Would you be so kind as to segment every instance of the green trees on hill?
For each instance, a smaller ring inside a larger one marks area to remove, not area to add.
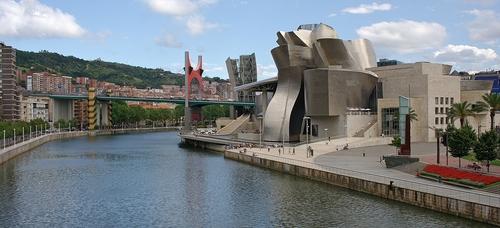
[[[73,77],[78,77],[82,76],[104,81],[111,82],[120,85],[125,85],[134,86],[138,88],[159,88],[163,85],[184,85],[184,75],[157,68],[156,69],[133,66],[124,64],[97,60],[90,61],[71,56],[64,56],[59,54],[46,51],[32,52],[17,50],[17,66],[25,71],[30,70],[37,72],[47,71]],[[216,77],[212,78],[204,76],[204,80],[220,82],[225,80]]]

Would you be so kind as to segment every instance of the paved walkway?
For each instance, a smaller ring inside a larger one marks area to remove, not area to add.
[[[246,149],[248,155],[253,155],[273,160],[306,167],[378,182],[387,184],[392,180],[394,185],[402,187],[430,193],[493,206],[500,207],[500,195],[475,190],[471,190],[443,184],[416,177],[416,176],[393,169],[386,169],[384,163],[379,160],[381,156],[397,152],[394,147],[386,145],[363,147],[363,145],[368,145],[377,143],[381,144],[384,138],[373,138],[369,139],[361,138],[348,138],[346,139],[333,140],[327,144],[327,142],[319,142],[310,144],[314,151],[314,157],[308,157],[306,151],[306,145],[302,145],[294,148],[242,148],[231,150],[236,153],[241,152]],[[435,151],[436,143],[417,143],[412,145],[413,152],[417,155],[429,155],[428,151]],[[348,143],[351,149],[346,150],[342,150],[341,145]],[[292,153],[295,148],[295,154]]]

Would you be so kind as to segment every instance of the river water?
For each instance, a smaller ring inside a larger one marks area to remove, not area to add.
[[[202,150],[180,147],[178,138],[175,132],[136,134],[112,136],[84,137],[47,143],[0,166],[0,227],[219,227],[274,227],[278,226],[297,227],[479,227],[487,225],[479,223],[336,187],[224,159],[221,154]]]

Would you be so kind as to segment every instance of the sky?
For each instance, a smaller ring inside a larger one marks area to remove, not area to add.
[[[228,78],[225,63],[226,57],[237,58],[243,54],[256,53],[259,80],[275,76],[277,72],[270,51],[276,44],[276,31],[293,31],[301,24],[324,23],[333,27],[341,39],[367,38],[372,42],[378,58],[396,59],[405,62],[425,61],[452,64],[456,70],[470,72],[500,68],[500,0],[365,1],[315,0],[101,0],[0,0],[0,41],[21,50],[35,51],[46,50],[89,60],[98,59],[151,68],[159,68],[182,73],[185,50],[189,52],[194,63],[197,55],[203,55],[206,76]]]

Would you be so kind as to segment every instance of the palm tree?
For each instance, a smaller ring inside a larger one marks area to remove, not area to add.
[[[483,113],[489,109],[487,105],[483,102],[476,102],[476,103],[472,105],[471,111],[473,112],[473,116],[476,121],[478,125],[478,129],[477,134],[478,132],[478,138],[480,134],[480,125],[481,127],[480,118],[478,118],[485,114]]]
[[[474,112],[472,108],[472,105],[466,101],[462,102],[452,104],[451,108],[447,114],[450,119],[452,119],[452,124],[457,117],[460,121],[460,126],[463,127],[465,123],[467,117],[475,115],[474,114]]]
[[[493,130],[495,126],[494,120],[496,111],[500,110],[500,95],[495,93],[489,93],[491,94],[486,94],[482,96],[483,101],[481,101],[479,102],[483,104],[482,105],[488,108],[489,108],[490,114],[490,119],[491,121],[490,130]]]
[[[409,110],[409,115],[408,113],[410,121],[410,122],[417,121],[418,121],[418,116],[416,112],[413,108],[410,107]]]

